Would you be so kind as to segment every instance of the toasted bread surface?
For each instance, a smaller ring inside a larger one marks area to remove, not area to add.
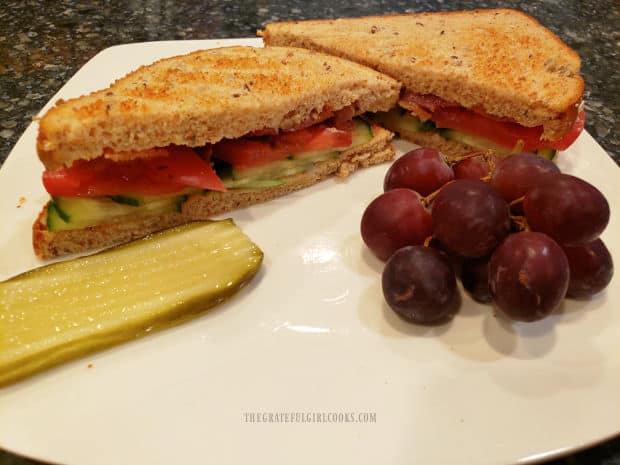
[[[580,74],[580,57],[554,34],[528,15],[516,10],[499,9],[456,12],[429,13],[273,23],[260,32],[266,45],[300,47],[335,55],[369,66],[402,82],[407,89],[420,94],[433,94],[451,102],[500,118],[507,118],[529,127],[544,125],[543,138],[551,140],[561,137],[571,125],[576,114],[575,109],[583,97],[584,82]]]
[[[33,247],[36,255],[42,258],[49,258],[96,249],[126,242],[145,236],[153,232],[187,222],[207,219],[212,216],[270,200],[316,183],[332,175],[347,176],[358,168],[370,166],[392,159],[395,153],[391,145],[392,133],[373,124],[373,138],[367,143],[341,153],[339,159],[322,162],[316,165],[313,170],[289,177],[287,183],[273,188],[250,190],[230,190],[226,192],[209,191],[203,194],[192,195],[183,203],[181,212],[174,212],[163,214],[136,216],[120,219],[114,222],[75,230],[49,231],[46,226],[48,205],[46,205],[33,225]]]
[[[227,47],[193,52],[186,55],[165,59],[140,68],[115,82],[108,88],[82,97],[58,103],[40,119],[37,146],[39,157],[48,170],[70,165],[74,160],[96,158],[106,152],[125,152],[131,157],[131,152],[174,144],[194,147],[216,142],[223,138],[237,138],[253,131],[267,128],[292,129],[314,118],[325,109],[336,111],[353,104],[356,114],[389,109],[398,99],[400,83],[369,68],[336,57],[296,48],[276,47],[270,48]]]

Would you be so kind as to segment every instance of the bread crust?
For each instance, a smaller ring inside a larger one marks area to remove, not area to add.
[[[269,49],[248,47],[225,47],[193,52],[186,55],[163,59],[138,69],[113,83],[109,88],[71,100],[59,102],[40,119],[37,149],[39,157],[48,170],[70,165],[75,160],[96,158],[107,152],[127,152],[119,157],[133,158],[132,152],[175,144],[193,147],[217,142],[223,138],[237,138],[254,131],[266,128],[293,129],[314,118],[326,109],[334,111],[353,105],[356,114],[389,109],[398,100],[400,85],[395,80],[364,66],[335,57],[297,48],[275,47]]]
[[[212,216],[266,201],[312,185],[332,175],[347,176],[358,168],[365,167],[391,160],[395,154],[390,142],[394,134],[372,123],[373,138],[367,143],[342,152],[339,158],[316,164],[313,170],[289,177],[286,184],[272,188],[251,190],[230,190],[226,192],[211,191],[201,194],[192,195],[183,203],[181,212],[125,218],[114,222],[76,230],[49,231],[46,226],[48,204],[43,208],[33,226],[33,246],[36,256],[46,259],[73,253],[78,253],[127,242],[145,236],[150,233],[188,222],[208,219]]]
[[[363,17],[341,19],[285,22],[268,24],[262,34],[265,45],[302,47],[349,59],[383,72],[402,82],[408,90],[421,94],[432,94],[470,109],[476,109],[499,118],[508,118],[528,127],[544,126],[543,139],[552,140],[560,138],[574,121],[576,107],[582,99],[585,83],[579,74],[580,57],[558,37],[533,18],[518,10],[498,9]]]

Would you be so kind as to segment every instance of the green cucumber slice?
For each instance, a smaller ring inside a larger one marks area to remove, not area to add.
[[[497,144],[487,139],[475,136],[453,129],[440,129],[439,134],[446,139],[453,140],[480,150],[485,150],[489,149],[502,154],[512,153],[511,149]]]
[[[500,145],[486,139],[475,136],[452,129],[440,129],[440,134],[443,138],[454,140],[477,149],[484,150],[490,149],[499,154],[505,154],[516,153],[516,151]],[[534,150],[533,153],[549,160],[553,160],[557,153],[557,151],[551,148]]]
[[[435,124],[429,120],[423,122],[417,117],[408,112],[398,108],[394,108],[387,112],[379,112],[372,115],[372,117],[377,123],[386,128],[395,132],[401,133],[422,132],[431,132],[436,130]]]
[[[312,169],[316,163],[337,159],[341,151],[369,142],[373,137],[370,125],[355,117],[353,128],[353,138],[351,146],[333,149],[315,150],[292,154],[286,159],[276,161],[253,168],[241,170],[230,165],[222,167],[218,172],[227,188],[264,188],[273,187],[285,183],[287,177],[306,172]]]
[[[289,158],[293,160],[304,161],[309,161],[313,163],[316,163],[324,161],[337,159],[341,153],[337,150],[331,149],[327,149],[325,150],[316,150],[299,153],[293,155]]]
[[[231,178],[222,178],[223,183],[227,189],[259,189],[276,187],[287,183],[286,179],[264,179],[266,180],[248,178],[235,180]]]
[[[125,195],[111,195],[107,197],[117,203],[129,205],[134,206],[138,206],[142,204],[141,199],[136,197]]]
[[[189,319],[229,298],[250,281],[258,270],[264,254],[231,220],[215,222],[195,222],[157,233],[146,238],[93,255],[42,267],[0,283],[0,386],[11,383],[39,371],[112,345],[149,334],[152,329],[161,329]]]
[[[445,128],[437,129],[434,123],[430,120],[423,122],[418,118],[405,110],[401,108],[394,108],[387,112],[379,112],[372,115],[372,119],[387,129],[403,134],[418,132],[438,131],[439,135],[447,139],[455,141],[479,150],[486,150],[490,149],[499,154],[507,154],[514,153],[515,149],[503,146],[484,138],[476,136],[453,129]],[[556,155],[557,151],[553,149],[540,149],[534,152],[543,157],[552,160]]]
[[[260,166],[241,170],[234,167],[232,169],[232,179],[237,181],[252,180],[273,180],[301,173],[313,168],[314,164],[311,160],[282,159]]]
[[[535,153],[540,156],[549,160],[553,160],[557,154],[557,150],[551,148],[547,148],[545,149],[537,149]]]
[[[341,151],[347,150],[366,143],[372,140],[373,136],[371,126],[364,121],[358,118],[353,118],[352,141],[351,145],[346,147],[325,149],[323,150],[315,150],[292,154],[288,159],[313,161],[311,162],[316,163],[324,161],[337,159],[339,156]]]
[[[371,126],[366,122],[358,118],[354,118],[353,121],[354,124],[353,129],[353,137],[352,144],[347,148],[351,148],[369,142],[373,137]]]
[[[60,208],[53,199],[48,206],[47,213],[46,225],[48,230],[51,231],[60,230],[66,227],[70,220],[69,216],[63,211]]]
[[[78,229],[116,220],[129,215],[156,214],[179,211],[180,205],[187,197],[186,193],[181,195],[144,197],[139,198],[141,203],[137,206],[126,203],[121,203],[106,197],[87,198],[83,197],[54,197],[48,208],[47,217],[47,228],[51,231]]]

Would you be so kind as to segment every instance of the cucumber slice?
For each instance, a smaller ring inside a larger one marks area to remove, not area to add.
[[[331,150],[323,150],[309,152],[293,155],[286,159],[273,162],[253,168],[240,170],[231,166],[231,175],[221,178],[225,186],[229,189],[258,189],[276,187],[287,183],[287,177],[308,171],[313,168],[315,163],[338,157],[339,153]]]
[[[483,138],[478,137],[452,129],[441,129],[440,134],[443,138],[454,140],[478,149],[485,150],[490,149],[499,154],[504,154],[517,153],[518,149],[510,149]],[[539,149],[533,152],[540,156],[549,160],[553,160],[557,153],[556,150],[550,148],[548,149]]]
[[[487,139],[475,136],[453,129],[440,129],[439,134],[444,138],[456,141],[480,150],[485,150],[490,149],[498,153],[503,154],[513,153],[511,149],[497,144]]]
[[[233,179],[233,166],[221,160],[214,159],[215,170],[218,175],[227,189],[258,189],[276,187],[283,184],[286,184],[286,180],[282,179],[254,179],[241,176],[239,179]],[[239,176],[238,171],[236,176]]]
[[[46,223],[48,230],[52,231],[61,229],[66,227],[70,220],[68,215],[58,207],[56,203],[52,200],[48,207],[47,214],[47,219]]]
[[[431,132],[436,130],[434,123],[430,120],[423,122],[418,118],[410,113],[402,110],[399,108],[395,108],[387,112],[379,112],[372,115],[372,117],[377,123],[386,128],[395,132],[401,133],[422,132]]]
[[[314,163],[331,160],[337,159],[341,153],[337,150],[327,149],[325,150],[316,150],[299,153],[292,155],[290,159],[294,160],[307,161]]]
[[[259,189],[276,187],[287,183],[286,179],[269,179],[265,180],[257,179],[240,179],[236,180],[231,178],[222,178],[223,183],[227,189]]]
[[[184,193],[180,195],[143,197],[139,196],[133,197],[123,196],[123,203],[104,197],[89,198],[85,197],[55,197],[48,208],[47,219],[47,227],[51,231],[78,229],[116,220],[128,215],[143,214],[157,214],[180,211],[180,206],[187,197]],[[127,199],[133,199],[137,206],[129,203]]]
[[[184,190],[182,194],[162,195],[148,195],[134,194],[126,193],[128,194],[105,196],[115,202],[120,204],[132,206],[145,206],[145,208],[157,208],[156,205],[168,201],[172,202],[173,198],[187,198],[187,194],[198,192],[200,189],[188,188]]]
[[[370,141],[373,137],[371,126],[361,119],[353,118],[352,143],[347,147],[308,151],[291,155],[290,159],[310,161],[314,163],[337,159],[342,151],[364,144]]]
[[[379,112],[372,115],[373,120],[384,127],[395,132],[406,135],[407,133],[437,131],[435,124],[430,120],[423,122],[415,116],[399,108],[395,108],[387,112]],[[459,131],[454,129],[443,128],[438,130],[439,134],[446,139],[453,140],[476,149],[482,150],[486,150],[490,149],[499,154],[508,154],[517,152],[517,148],[510,148],[497,144],[490,140]],[[552,149],[541,149],[534,152],[539,155],[550,160],[554,158],[557,152]]]
[[[224,301],[249,282],[259,269],[264,253],[230,220],[215,222],[200,222],[183,225],[95,255],[53,264],[25,273],[0,284],[0,385],[8,384],[36,372],[105,347],[148,334],[152,328],[158,329],[178,323]]]
[[[550,148],[546,148],[548,149],[537,149],[536,154],[540,156],[549,160],[553,160],[557,154],[557,150]]]
[[[369,142],[373,137],[372,130],[370,125],[364,121],[358,118],[353,119],[354,124],[353,129],[353,139],[350,148]]]
[[[264,165],[242,170],[233,167],[232,172],[232,179],[238,181],[246,182],[250,180],[274,180],[308,171],[314,166],[314,162],[307,160],[297,160],[292,158],[275,161]]]
[[[370,125],[358,118],[354,119],[352,144],[347,147],[315,150],[292,154],[288,158],[268,163],[257,167],[242,170],[216,159],[216,170],[226,187],[230,189],[257,189],[274,187],[287,183],[287,177],[310,171],[316,163],[337,159],[342,151],[370,141],[373,136]]]
[[[138,206],[142,204],[141,199],[135,197],[124,195],[112,195],[107,197],[117,203],[129,205],[134,206]]]

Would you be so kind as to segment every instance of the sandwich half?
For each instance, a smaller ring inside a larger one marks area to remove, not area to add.
[[[369,66],[396,79],[403,84],[403,90],[397,106],[388,112],[376,115],[376,119],[385,127],[418,144],[438,148],[450,156],[458,156],[475,149],[492,149],[500,153],[535,151],[551,158],[557,150],[564,150],[575,140],[583,128],[584,116],[580,109],[584,89],[579,56],[555,35],[532,18],[519,11],[502,9],[439,13],[429,13],[272,23],[259,32],[267,46],[293,46],[324,52]]]
[[[306,50],[282,47],[229,47],[195,52],[167,59],[142,67],[113,83],[109,88],[75,99],[59,102],[40,119],[37,152],[45,168],[43,184],[52,197],[33,225],[33,248],[38,257],[48,258],[127,242],[162,229],[272,199],[310,185],[334,174],[344,176],[359,168],[393,159],[392,133],[358,116],[391,109],[399,99],[400,83],[360,64]]]

